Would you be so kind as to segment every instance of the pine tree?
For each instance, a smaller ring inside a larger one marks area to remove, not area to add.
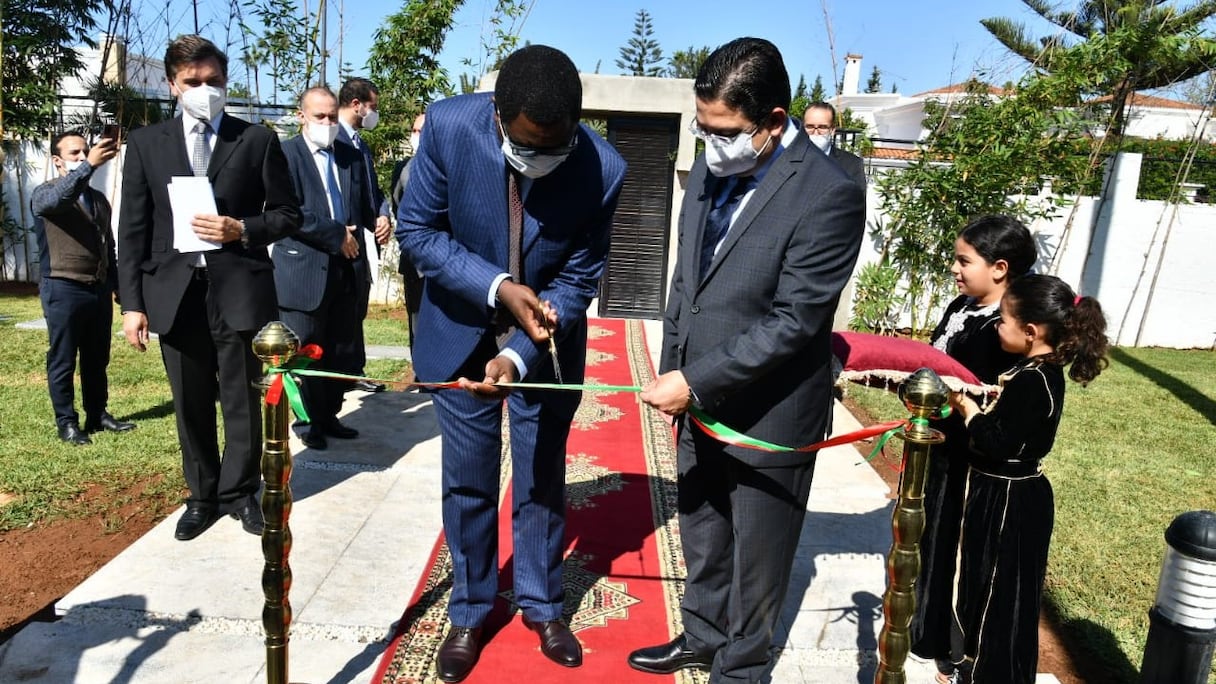
[[[809,93],[809,98],[811,102],[821,102],[825,101],[826,94],[823,85],[822,79],[820,75],[817,75]]]
[[[799,81],[793,96],[795,98],[801,98],[807,96],[807,88],[804,75],[800,74]]]
[[[624,71],[626,75],[655,77],[663,75],[662,52],[658,42],[652,38],[654,32],[649,13],[643,8],[636,13],[633,35],[619,51],[620,58],[616,60],[616,66]]]
[[[875,65],[868,80],[865,92],[868,93],[881,93],[881,70]]]

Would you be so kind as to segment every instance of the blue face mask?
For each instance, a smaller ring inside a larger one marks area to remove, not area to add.
[[[514,170],[530,179],[537,179],[549,174],[564,162],[577,147],[578,135],[577,128],[566,146],[551,148],[537,148],[521,146],[512,142],[499,117],[498,124],[502,140],[501,149],[508,163]]]
[[[569,153],[554,155],[540,154],[529,156],[522,156],[505,136],[502,145],[502,151],[509,165],[521,174],[530,179],[537,179],[549,174],[564,162],[568,158]]]
[[[758,151],[752,144],[752,139],[759,129],[758,125],[753,131],[745,131],[729,137],[707,133],[694,120],[690,126],[692,133],[704,141],[706,161],[710,173],[718,177],[734,176],[746,173],[754,169],[760,156],[764,153],[772,139],[772,135]]]

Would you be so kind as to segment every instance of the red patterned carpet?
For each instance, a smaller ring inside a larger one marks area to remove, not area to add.
[[[634,648],[668,641],[678,628],[683,569],[675,518],[675,456],[670,429],[657,413],[642,406],[634,393],[585,392],[567,447],[567,547],[564,576],[566,592],[565,616],[584,647],[584,665],[576,671],[549,662],[540,651],[536,635],[526,629],[512,600],[509,498],[500,519],[500,558],[503,564],[499,599],[485,627],[489,637],[478,664],[466,682],[473,684],[510,682],[527,676],[529,684],[563,683],[576,680],[591,682],[701,682],[706,675],[686,672],[672,678],[645,674],[629,669],[625,658]],[[373,684],[409,684],[439,681],[434,674],[434,657],[448,627],[446,608],[451,583],[448,551],[440,535],[428,567],[378,668]],[[643,385],[653,377],[639,321],[597,320],[591,324],[586,384]],[[504,465],[504,479],[508,478],[509,454]]]

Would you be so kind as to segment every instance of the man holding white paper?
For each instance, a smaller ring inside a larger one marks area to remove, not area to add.
[[[184,113],[171,120],[132,131],[128,138],[120,212],[118,269],[124,333],[130,345],[145,351],[149,332],[157,333],[173,398],[185,478],[190,494],[174,535],[180,540],[194,539],[225,513],[239,519],[247,532],[261,534],[263,522],[258,501],[261,428],[258,395],[251,383],[262,373],[261,362],[252,354],[251,338],[278,314],[273,269],[266,245],[297,232],[302,219],[278,137],[270,130],[224,114],[228,57],[206,38],[185,34],[169,44],[164,61],[171,92],[178,98]],[[197,239],[217,246],[204,252],[176,239],[174,227],[187,219]],[[215,210],[199,213],[198,197],[183,199],[188,194],[211,195]],[[225,442],[221,459],[215,403],[219,399]],[[193,190],[182,194],[179,183]]]

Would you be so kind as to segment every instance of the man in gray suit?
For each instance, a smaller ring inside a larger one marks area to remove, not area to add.
[[[718,48],[703,65],[695,81],[696,113],[693,131],[705,141],[705,151],[690,171],[679,227],[679,253],[665,318],[660,376],[643,390],[641,400],[678,420],[678,510],[687,575],[681,608],[684,633],[669,643],[637,650],[628,657],[632,668],[662,675],[687,667],[712,667],[710,682],[757,682],[769,666],[772,633],[783,601],[806,508],[815,462],[814,453],[774,454],[725,445],[698,429],[686,415],[690,403],[741,432],[781,445],[800,446],[822,440],[829,431],[832,405],[829,333],[838,298],[853,270],[863,234],[864,208],[862,189],[817,149],[788,115],[791,87],[781,55],[770,42],[743,37]]]
[[[831,104],[821,101],[810,104],[804,114],[803,126],[812,143],[832,159],[856,182],[864,188],[867,184],[863,160],[858,156],[840,148],[834,144],[837,118],[836,110]]]

